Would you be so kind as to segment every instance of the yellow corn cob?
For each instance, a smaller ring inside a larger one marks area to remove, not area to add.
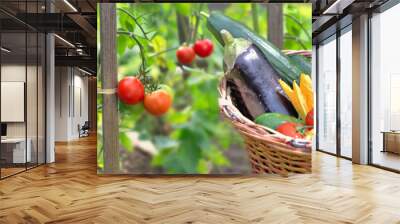
[[[279,80],[279,82],[282,88],[288,97],[290,101],[294,107],[296,111],[300,114],[301,108],[300,104],[298,102],[294,92],[290,86],[283,81],[281,80]]]
[[[309,76],[304,74],[301,74],[300,79],[300,88],[305,98],[308,109],[307,113],[314,107],[313,96],[312,82]]]
[[[304,120],[306,116],[308,111],[308,107],[307,106],[306,101],[299,86],[297,84],[295,80],[293,82],[293,89],[294,95],[296,99],[298,106],[299,104],[299,108],[298,112],[301,118]]]

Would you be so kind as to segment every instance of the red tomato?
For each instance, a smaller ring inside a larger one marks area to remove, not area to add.
[[[313,128],[314,124],[314,118],[313,109],[309,111],[305,119],[305,121],[307,126],[312,126]]]
[[[172,103],[172,98],[170,94],[165,90],[158,90],[146,95],[144,99],[144,106],[147,111],[151,114],[155,116],[159,116],[167,112],[170,107]]]
[[[132,105],[137,103],[144,100],[144,87],[141,82],[140,80],[135,77],[131,76],[128,76],[119,81],[118,88],[118,94],[119,98],[123,103]]]
[[[213,50],[213,43],[208,39],[203,39],[205,40],[200,40],[196,41],[193,47],[194,50],[197,55],[204,58],[205,57],[207,57],[212,54]]]
[[[303,135],[297,130],[302,127],[301,126],[300,124],[292,122],[285,122],[277,127],[276,130],[277,131],[287,136],[294,138],[303,138]]]
[[[176,52],[176,56],[178,60],[181,64],[183,64],[187,65],[192,63],[195,58],[195,54],[194,50],[190,47],[186,46],[180,46]]]

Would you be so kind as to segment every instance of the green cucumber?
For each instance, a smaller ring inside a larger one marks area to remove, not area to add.
[[[250,41],[257,46],[262,53],[272,66],[278,73],[280,77],[286,82],[291,84],[294,79],[298,81],[301,73],[301,71],[297,66],[292,65],[288,57],[284,54],[275,46],[271,43],[254,33],[248,28],[244,25],[226,16],[219,12],[214,11],[208,16],[207,23],[208,28],[212,34],[216,37],[220,44],[224,46],[224,42],[222,37],[220,31],[224,29],[231,33],[233,37],[238,38],[242,38],[246,39]]]
[[[296,118],[288,115],[277,113],[265,113],[259,116],[255,119],[255,123],[259,124],[264,126],[275,130],[278,126],[286,122],[292,122],[301,124],[303,123],[302,120]]]

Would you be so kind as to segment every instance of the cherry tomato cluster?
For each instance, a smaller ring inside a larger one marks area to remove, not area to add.
[[[293,138],[308,138],[312,136],[313,135],[314,117],[313,109],[308,112],[308,113],[305,120],[305,125],[303,124],[292,122],[286,122],[280,125],[275,130],[287,136],[289,136]]]
[[[211,55],[213,51],[213,43],[208,39],[205,39],[201,40],[197,40],[192,47],[185,45],[180,46],[176,52],[176,56],[178,60],[181,64],[188,65],[192,63],[196,56],[196,55],[202,58],[203,58],[207,57]]]
[[[314,125],[314,113],[312,108],[308,113],[305,119],[306,125],[313,127]]]
[[[304,137],[302,131],[302,125],[298,123],[292,122],[285,122],[277,127],[276,130],[277,131],[287,136],[289,136],[293,138],[302,138]]]
[[[155,116],[160,116],[166,113],[169,109],[172,103],[172,98],[170,94],[166,90],[160,89],[152,92],[148,94],[145,94],[145,90],[144,86],[141,81],[137,78],[133,76],[128,76],[120,80],[118,86],[118,96],[121,101],[126,104],[130,105],[134,105],[143,102],[144,107],[146,111]]]

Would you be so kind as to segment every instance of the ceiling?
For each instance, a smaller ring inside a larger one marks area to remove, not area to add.
[[[312,18],[313,26],[312,34],[313,36],[313,42],[317,43],[321,40],[335,33],[337,29],[340,29],[352,23],[352,17],[356,17],[361,14],[375,9],[388,1],[389,0],[312,0],[313,8],[313,20]]]
[[[96,0],[0,0],[0,19],[2,34],[2,46],[5,46],[12,51],[6,55],[10,58],[20,57],[27,54],[29,57],[35,55],[39,45],[39,51],[42,44],[38,45],[35,37],[41,33],[48,32],[55,33],[55,43],[56,65],[63,65],[76,66],[88,71],[92,74],[96,74],[96,10]],[[27,38],[20,34],[27,32]],[[25,53],[25,45],[27,47]],[[29,33],[35,33],[35,35]]]
[[[9,48],[14,48],[18,52],[25,47],[25,40],[21,40],[15,34],[19,32],[25,32],[25,28],[31,28],[28,30],[43,32],[53,32],[58,35],[55,40],[56,65],[71,65],[78,66],[87,70],[94,74],[96,73],[96,25],[97,21],[96,16],[96,0],[1,0],[0,5],[0,20],[3,32],[10,33],[4,36],[3,46],[5,46],[5,42],[9,42]],[[311,0],[313,11],[313,28],[312,33],[314,42],[318,41],[319,37],[323,36],[335,31],[338,21],[346,21],[345,19],[351,22],[351,18],[361,13],[379,6],[388,0]],[[34,43],[30,44],[31,38],[28,37],[28,46],[27,51],[28,55],[35,52],[36,47]]]

